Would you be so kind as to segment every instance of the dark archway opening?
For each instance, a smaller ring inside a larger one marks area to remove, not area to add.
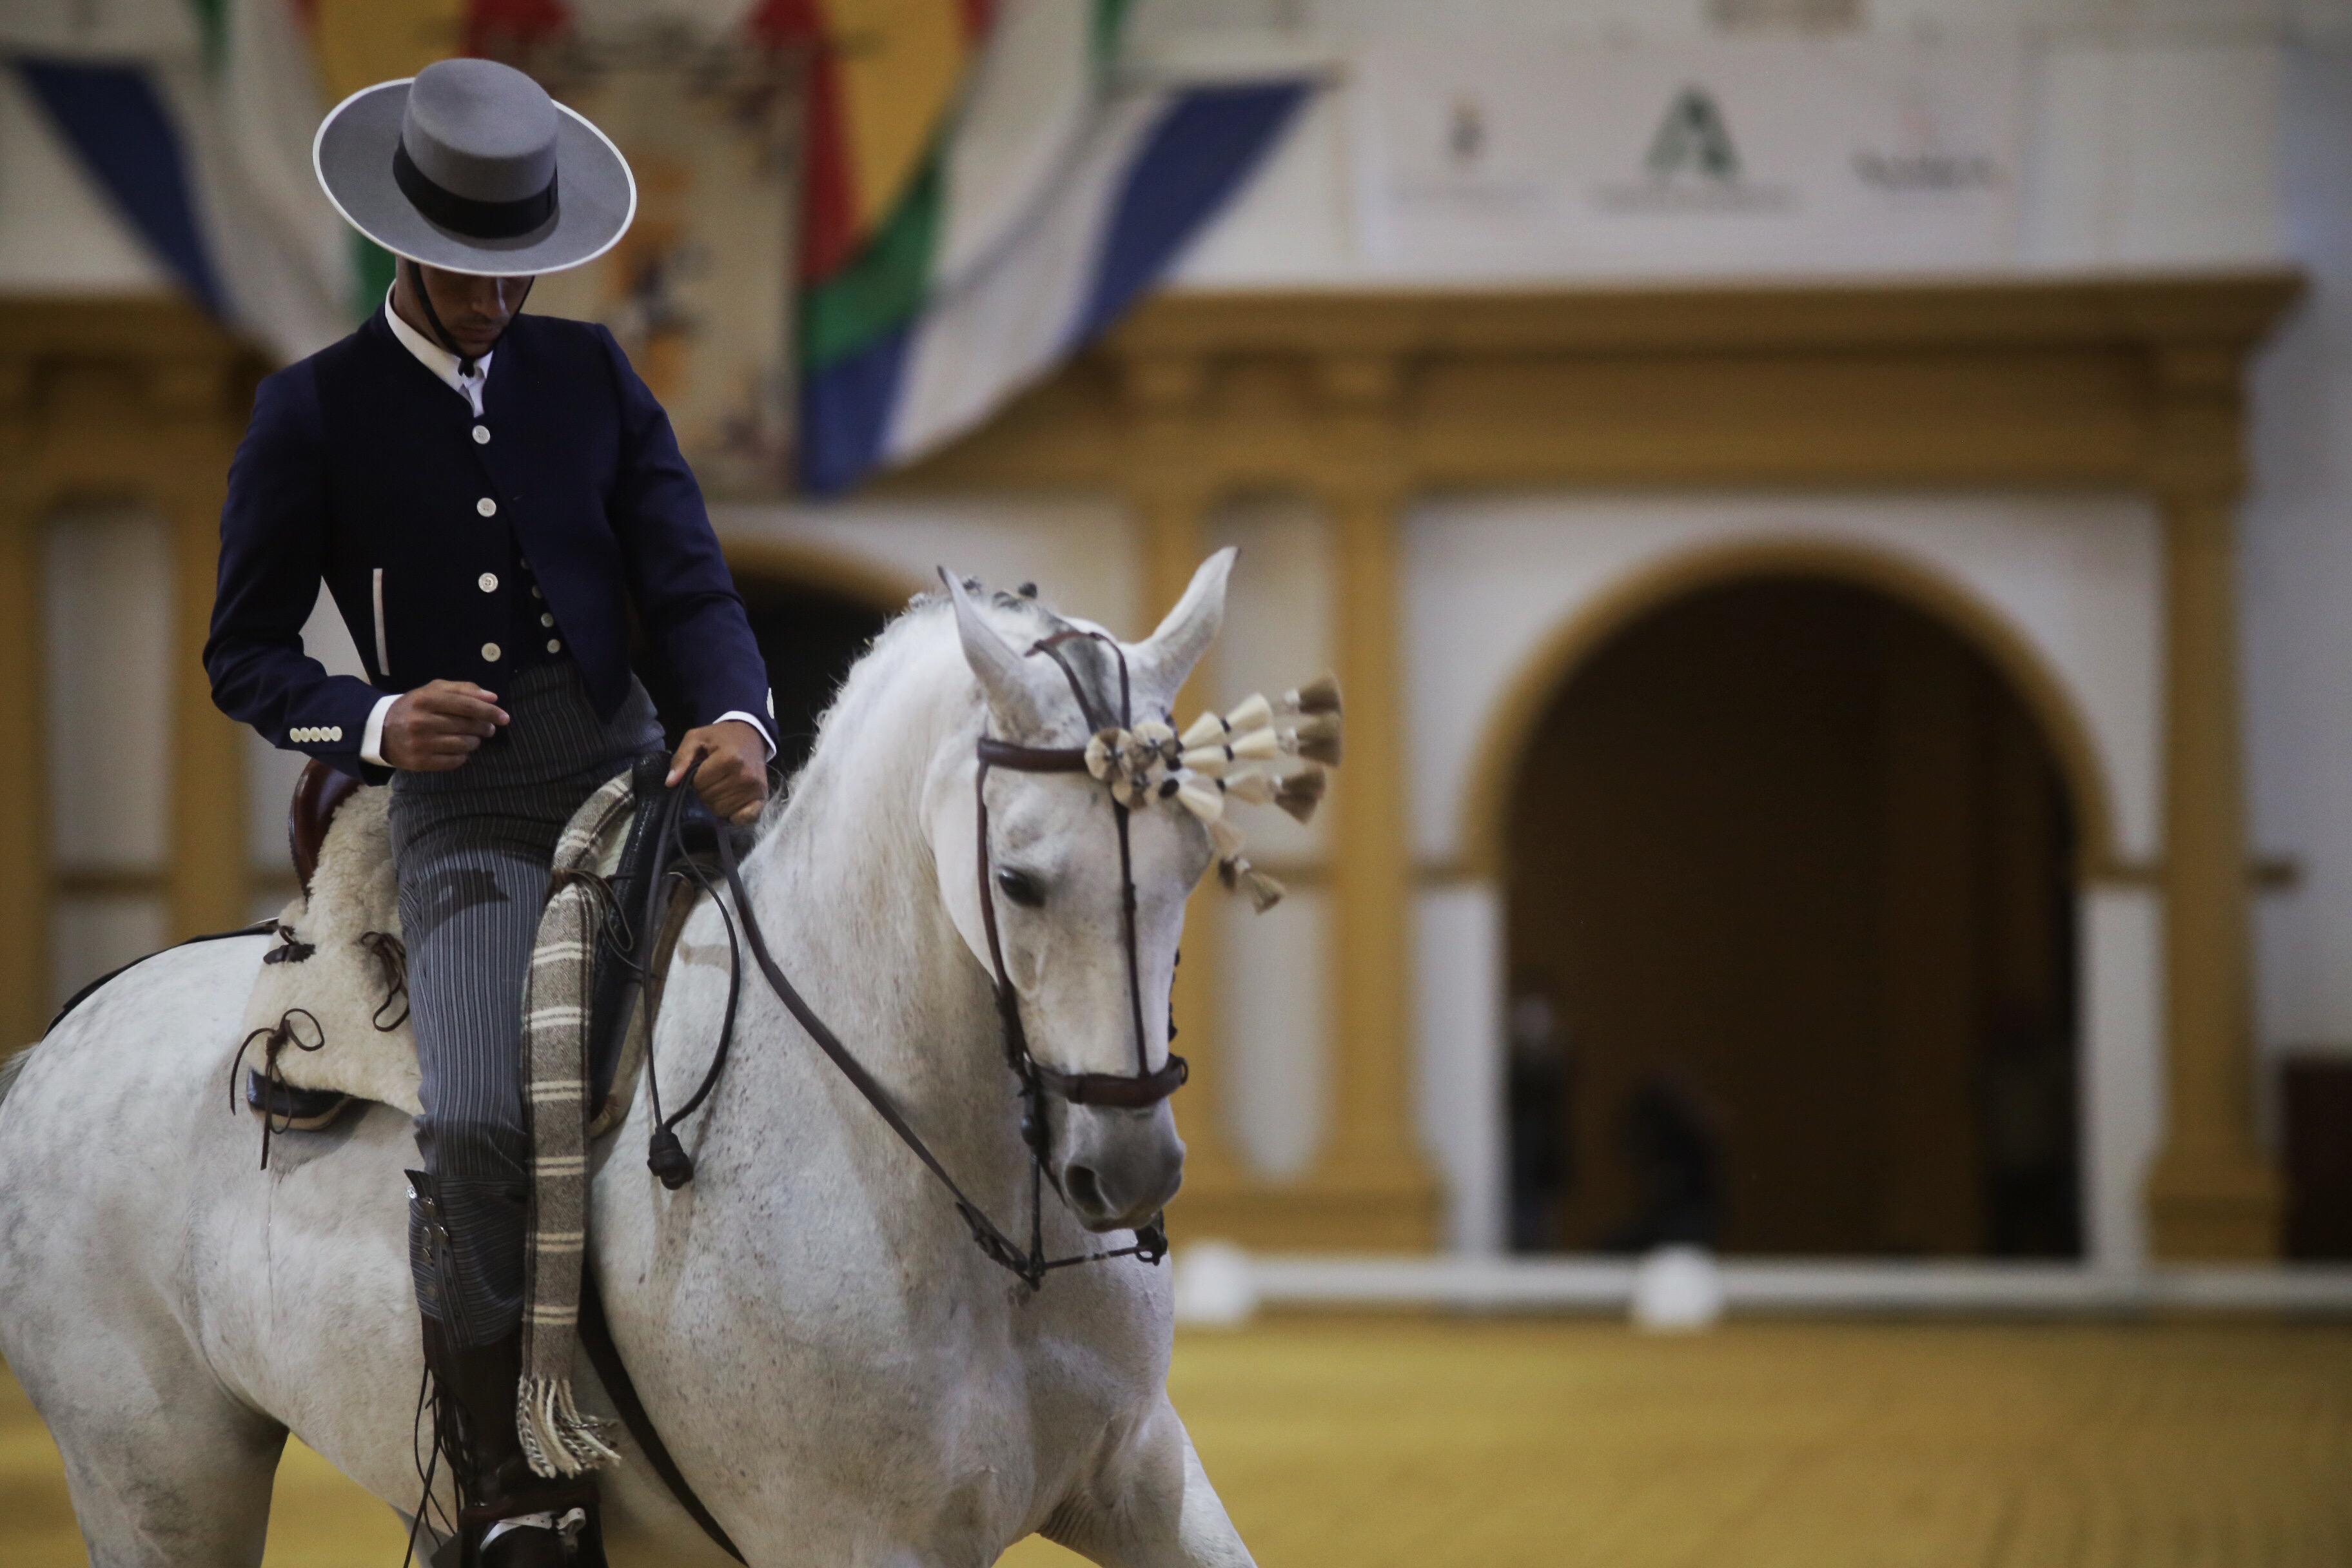
[[[804,765],[814,743],[817,723],[850,668],[887,624],[889,614],[862,600],[785,577],[765,575],[755,569],[737,572],[737,585],[768,669],[773,700],[778,751],[774,765],[788,778]],[[675,684],[656,664],[641,660],[641,672],[660,712],[673,746],[688,722]]]
[[[1519,1249],[1633,1249],[1686,1240],[1746,1254],[2079,1257],[2074,815],[2059,768],[2036,721],[1999,670],[1946,625],[1881,593],[1835,580],[1790,576],[1748,579],[1693,593],[1634,622],[1588,659],[1559,692],[1526,749],[1507,816],[1512,1232]]]

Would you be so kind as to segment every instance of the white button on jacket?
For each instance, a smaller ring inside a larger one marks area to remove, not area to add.
[[[472,438],[478,444],[488,444],[491,438],[490,433],[485,426],[478,424],[472,427]]]
[[[494,642],[486,642],[480,649],[482,658],[488,662],[497,662],[501,655],[500,646]]]
[[[485,572],[478,577],[478,585],[480,591],[486,594],[495,593],[499,585],[499,580],[495,574]]]
[[[478,514],[485,518],[493,517],[497,511],[497,503],[492,498],[485,497],[478,501],[477,508]]]

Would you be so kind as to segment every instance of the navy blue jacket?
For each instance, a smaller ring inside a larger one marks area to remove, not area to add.
[[[524,656],[511,635],[513,563],[526,562],[597,709],[608,718],[627,693],[630,607],[699,725],[730,711],[767,712],[767,673],[696,485],[662,409],[604,327],[552,317],[520,315],[499,342],[484,388],[483,416],[399,343],[379,309],[351,336],[265,379],[229,474],[214,616],[204,657],[216,705],[271,741],[366,778],[384,775],[359,760],[365,721],[379,699],[441,679],[471,680],[495,692]],[[332,676],[303,651],[299,635],[324,580],[372,678]]]

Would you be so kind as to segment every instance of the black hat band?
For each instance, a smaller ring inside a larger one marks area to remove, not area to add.
[[[436,184],[418,167],[402,144],[395,142],[393,163],[395,184],[419,213],[436,225],[467,238],[485,240],[515,238],[530,234],[548,222],[556,213],[556,181],[552,174],[543,190],[512,201],[483,201],[463,196]]]

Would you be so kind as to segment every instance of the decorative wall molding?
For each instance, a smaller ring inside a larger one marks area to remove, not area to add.
[[[1139,412],[1184,416],[1192,470],[1230,489],[1349,481],[1328,441],[1336,419],[1377,409],[1394,440],[1384,451],[1415,490],[1549,487],[1992,486],[2161,488],[2232,483],[2239,469],[2237,364],[2300,288],[2292,273],[2264,271],[2147,279],[1514,292],[1203,293],[1163,296],[972,437],[889,484],[919,489],[1061,486],[1121,490],[1122,433]]]

